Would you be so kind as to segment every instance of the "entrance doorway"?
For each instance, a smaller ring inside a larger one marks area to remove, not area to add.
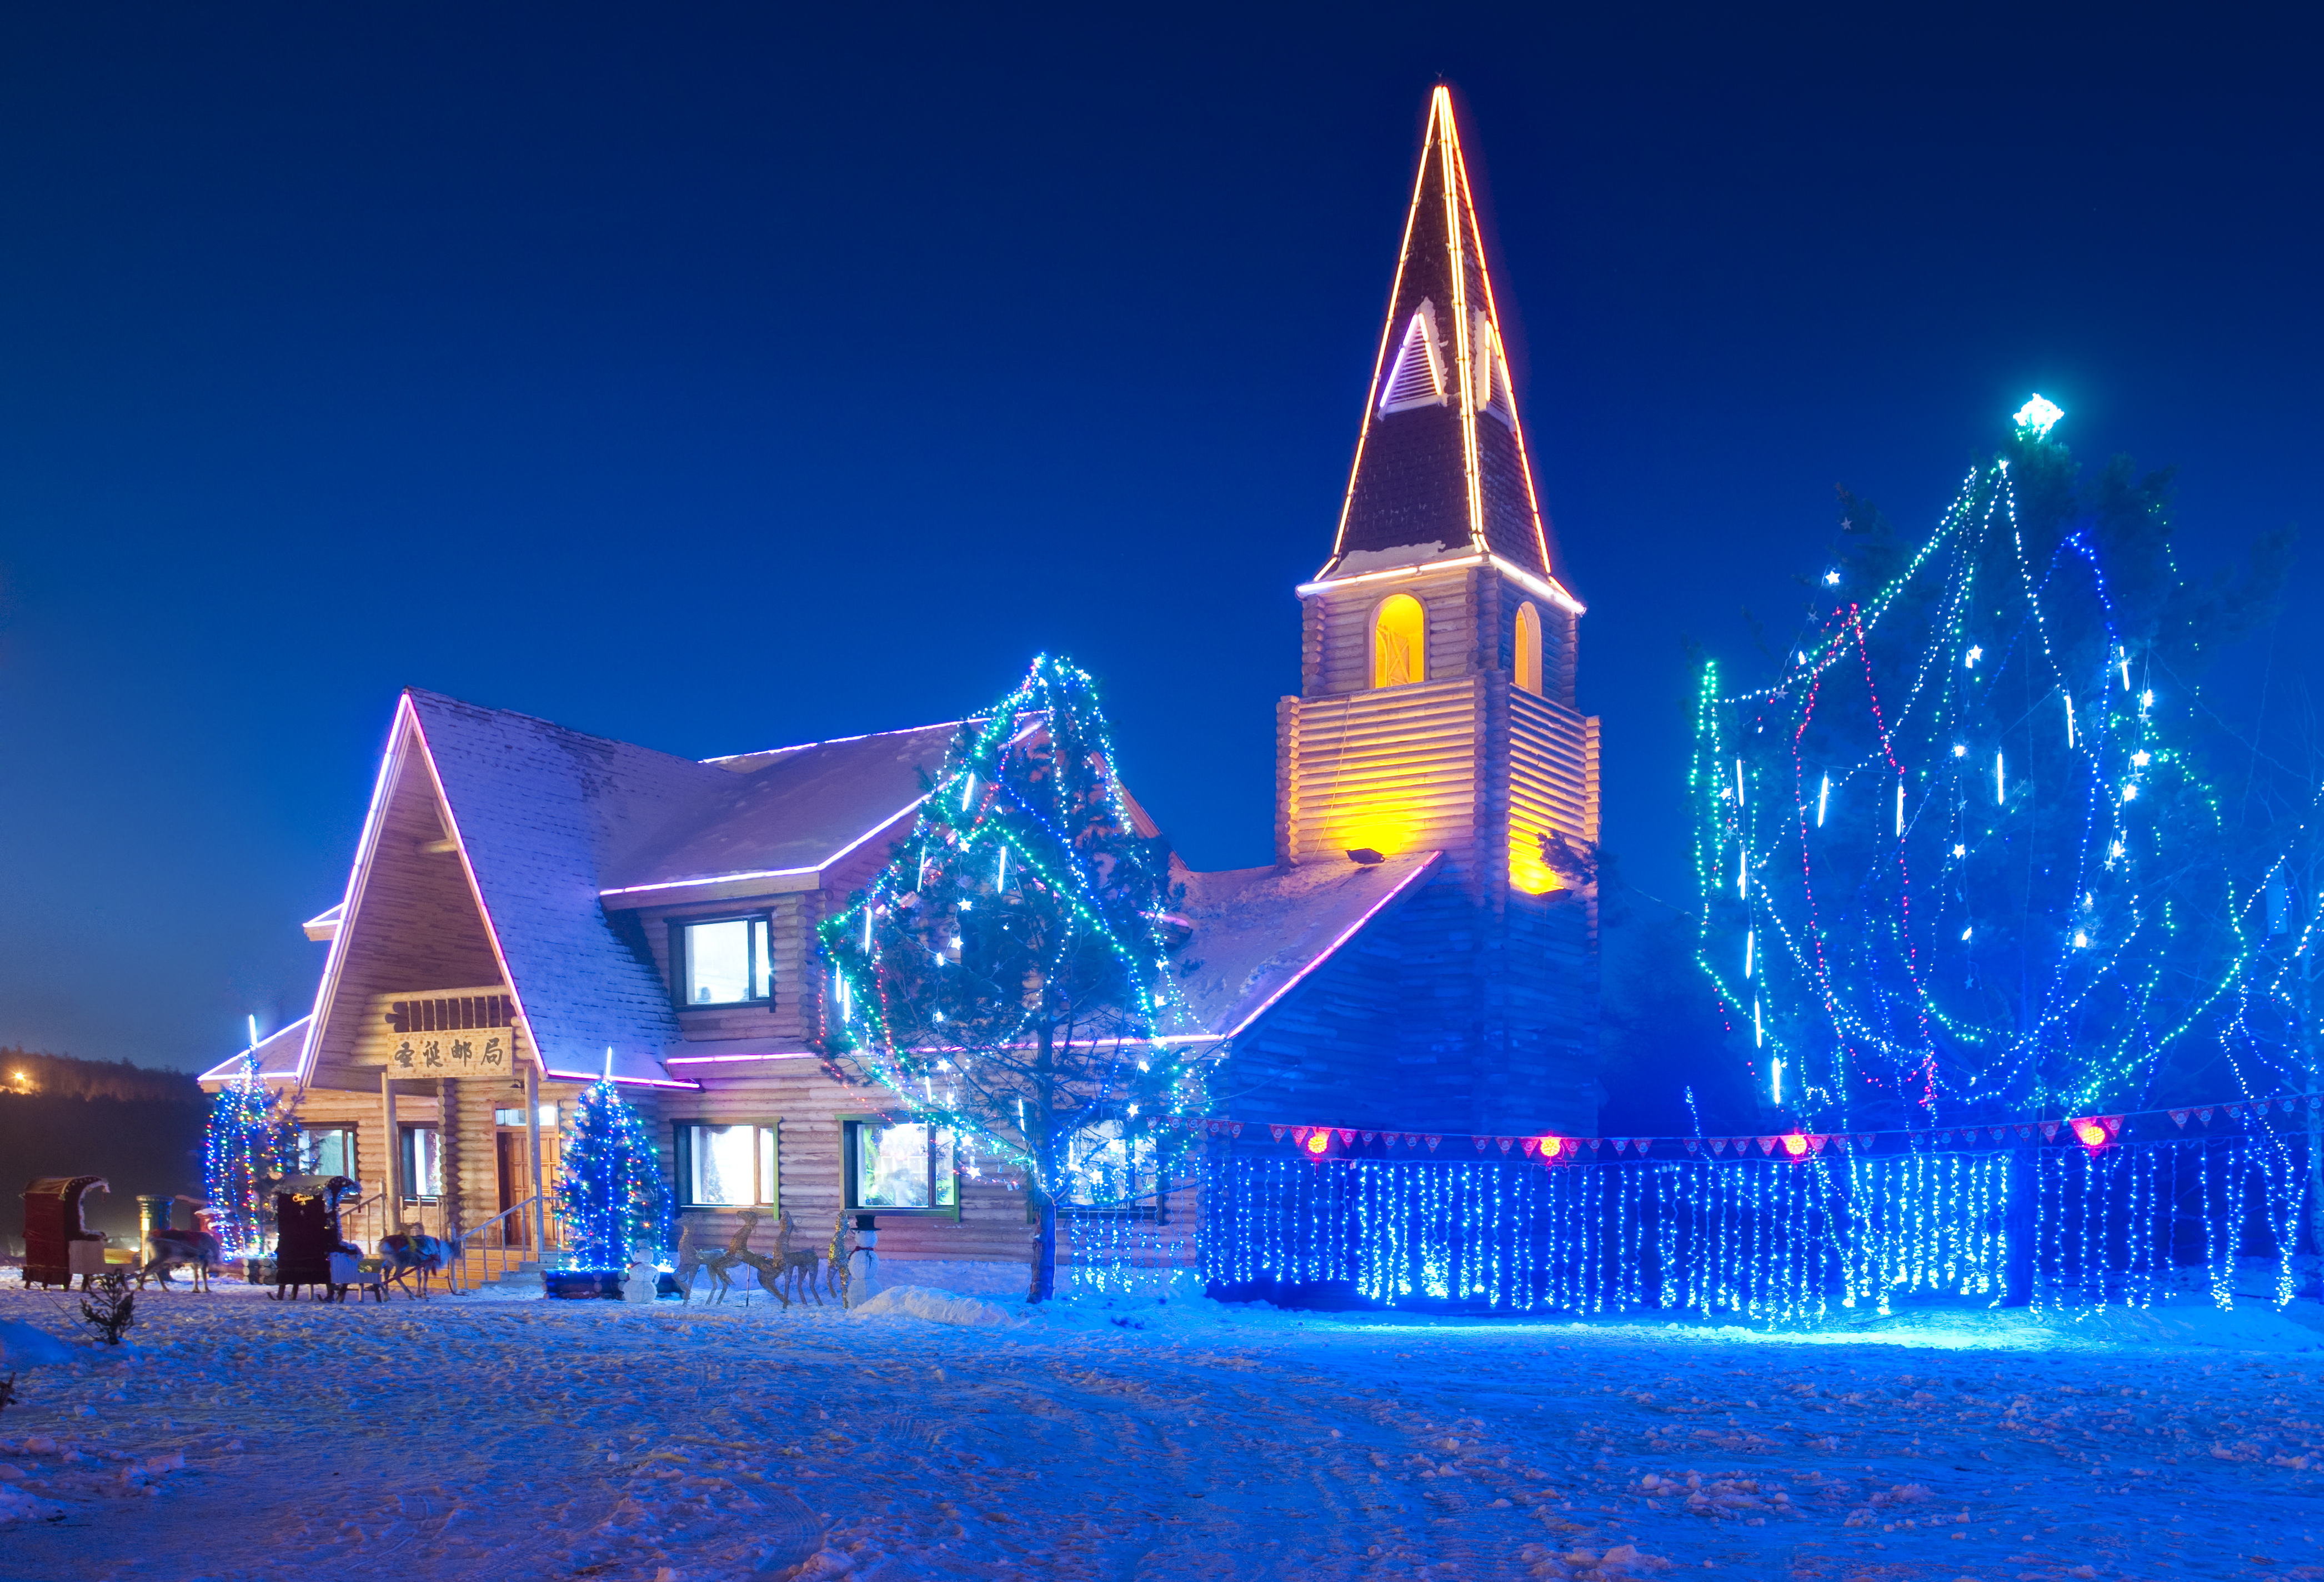
[[[496,1127],[497,1210],[506,1211],[528,1200],[541,1189],[532,1179],[528,1130],[522,1127]],[[532,1248],[535,1222],[531,1212],[508,1214],[499,1224],[503,1235],[498,1244],[512,1247]],[[543,1175],[552,1194],[559,1176],[559,1140],[557,1133],[544,1126],[540,1136]],[[553,1195],[546,1208],[551,1246],[562,1241]]]

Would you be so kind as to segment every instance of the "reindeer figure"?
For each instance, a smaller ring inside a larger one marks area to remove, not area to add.
[[[825,1278],[844,1309],[847,1307],[851,1275],[849,1264],[853,1249],[853,1227],[849,1225],[846,1209],[843,1207],[835,1216],[834,1232],[829,1249],[829,1263]]]
[[[761,1288],[781,1301],[786,1309],[790,1305],[790,1297],[779,1286],[779,1265],[777,1260],[752,1252],[745,1247],[733,1255],[734,1263],[751,1267],[756,1272]]]
[[[787,1208],[780,1213],[779,1223],[779,1231],[775,1260],[785,1288],[786,1307],[799,1275],[804,1274],[804,1291],[814,1293],[818,1305],[824,1305],[822,1291],[818,1288],[817,1255],[813,1249],[792,1250],[788,1245],[798,1227]]]
[[[428,1235],[416,1227],[407,1227],[405,1234],[385,1236],[380,1242],[381,1252],[386,1262],[386,1282],[403,1288],[408,1297],[415,1295],[406,1281],[407,1275],[418,1273],[418,1299],[427,1298],[431,1275],[446,1269],[457,1254],[456,1243]]]
[[[222,1259],[222,1249],[217,1237],[205,1231],[162,1229],[152,1232],[146,1240],[150,1257],[137,1271],[137,1286],[142,1290],[149,1277],[158,1278],[163,1289],[171,1289],[171,1271],[175,1267],[190,1266],[195,1292],[208,1292],[210,1273]]]
[[[703,1266],[711,1273],[715,1289],[711,1301],[721,1304],[733,1285],[727,1272],[739,1264],[753,1262],[747,1244],[761,1217],[755,1210],[745,1210],[737,1229],[722,1252],[704,1260]]]
[[[682,1303],[689,1303],[694,1281],[706,1264],[700,1249],[693,1244],[694,1225],[692,1221],[683,1221],[680,1226],[673,1279],[679,1291]]]

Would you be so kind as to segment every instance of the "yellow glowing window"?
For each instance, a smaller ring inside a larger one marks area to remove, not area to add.
[[[1372,683],[1375,688],[1397,687],[1425,680],[1425,615],[1422,605],[1411,596],[1395,595],[1383,601],[1376,610],[1373,622],[1373,653]]]
[[[1520,604],[1516,615],[1514,652],[1514,676],[1517,687],[1538,696],[1543,694],[1543,658],[1540,618],[1535,605],[1528,601]]]

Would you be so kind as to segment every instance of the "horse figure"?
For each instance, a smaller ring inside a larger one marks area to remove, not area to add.
[[[402,1234],[383,1237],[379,1246],[385,1260],[386,1282],[404,1289],[408,1297],[415,1294],[406,1281],[408,1275],[418,1273],[416,1300],[423,1300],[428,1296],[430,1276],[446,1269],[458,1252],[455,1242],[429,1235],[414,1226]]]

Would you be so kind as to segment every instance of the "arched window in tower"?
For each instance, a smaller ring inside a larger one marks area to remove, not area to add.
[[[1543,695],[1543,653],[1541,621],[1536,606],[1530,600],[1519,604],[1515,621],[1513,671],[1516,686],[1537,696]]]
[[[1374,612],[1372,684],[1376,689],[1400,686],[1425,680],[1425,611],[1417,599],[1399,593],[1383,600]]]

